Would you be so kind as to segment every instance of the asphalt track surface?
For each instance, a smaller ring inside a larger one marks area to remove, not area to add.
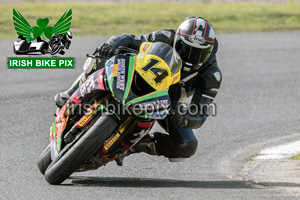
[[[107,38],[75,38],[67,55],[76,55],[76,70],[6,70],[6,56],[13,56],[12,45],[13,40],[0,40],[0,49],[1,53],[0,62],[0,164],[0,199],[183,199],[295,199],[300,197],[296,187],[291,189],[288,183],[269,186],[267,183],[262,184],[244,180],[240,173],[246,160],[264,148],[275,145],[300,139],[299,90],[300,80],[300,45],[299,32],[282,33],[227,34],[218,36],[219,42],[218,62],[223,74],[223,83],[215,101],[217,105],[217,116],[208,118],[202,128],[195,131],[199,140],[199,146],[196,154],[186,163],[171,163],[164,157],[152,157],[145,154],[132,155],[125,159],[124,167],[118,167],[114,162],[97,170],[83,173],[75,173],[60,186],[52,186],[47,183],[37,167],[37,161],[40,154],[47,145],[49,140],[49,128],[54,119],[55,106],[52,98],[57,92],[65,90],[82,71],[82,66],[87,52],[91,52]]]

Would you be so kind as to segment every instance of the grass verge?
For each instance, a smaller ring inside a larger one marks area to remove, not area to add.
[[[292,160],[300,160],[300,154],[298,154],[290,158]]]
[[[260,31],[281,31],[300,30],[300,4],[291,2],[287,4],[257,4],[241,3],[211,4],[189,3],[184,4],[180,3],[130,3],[126,4],[106,3],[24,3],[15,4],[2,3],[0,10],[0,38],[16,38],[17,36],[13,26],[12,15],[13,8],[18,10],[32,26],[36,26],[36,19],[48,17],[50,21],[48,26],[53,26],[65,11],[71,8],[73,12],[73,17],[71,29],[74,33],[75,37],[82,36],[86,37],[97,36],[105,36],[123,33],[139,35],[147,33],[152,31],[166,28],[177,29],[178,25],[188,16],[201,16],[209,20],[213,25],[217,33],[257,32]]]

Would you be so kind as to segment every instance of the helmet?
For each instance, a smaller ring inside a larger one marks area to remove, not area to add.
[[[66,35],[69,40],[71,40],[73,37],[73,33],[71,31],[67,31]]]
[[[213,28],[210,23],[206,20],[200,17],[189,17],[178,27],[174,40],[173,48],[175,49],[180,56],[182,60],[185,65],[184,70],[188,71],[195,70],[202,66],[202,65],[207,59],[211,53],[214,45],[214,40],[215,36]],[[188,67],[187,70],[185,67]]]

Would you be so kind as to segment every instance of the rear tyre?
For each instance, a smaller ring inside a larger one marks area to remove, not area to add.
[[[52,162],[51,157],[51,149],[49,144],[48,146],[43,152],[40,156],[38,162],[38,167],[41,173],[44,175],[47,168],[51,163]]]
[[[104,113],[95,123],[75,144],[61,157],[53,161],[48,168],[45,173],[45,178],[48,183],[55,185],[62,183],[66,179],[76,170],[84,163],[84,161],[88,160],[92,154],[96,152],[113,133],[118,125],[117,121],[112,117]]]

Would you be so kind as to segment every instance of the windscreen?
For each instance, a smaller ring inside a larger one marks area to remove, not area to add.
[[[148,54],[150,54],[155,55],[161,58],[167,63],[169,67],[171,72],[171,76],[175,75],[178,71],[180,71],[182,66],[182,62],[180,57],[177,53],[172,47],[165,43],[159,42],[158,42],[153,43],[153,44],[148,52]]]

